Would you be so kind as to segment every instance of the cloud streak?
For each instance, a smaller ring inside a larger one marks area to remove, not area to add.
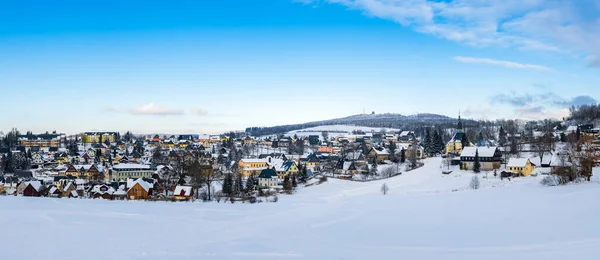
[[[550,71],[551,69],[547,67],[539,65],[526,64],[509,61],[497,60],[486,58],[478,58],[470,57],[456,56],[452,58],[458,62],[467,63],[474,63],[485,64],[504,67],[508,68],[519,69],[528,69],[535,70]]]
[[[141,107],[134,108],[130,110],[130,113],[136,115],[157,115],[161,116],[176,115],[183,115],[185,111],[178,109],[172,109],[160,106],[157,105],[153,103],[149,103],[149,104],[141,106]]]
[[[471,46],[498,46],[516,48],[522,50],[531,50],[581,54],[585,56],[600,57],[600,20],[597,15],[600,11],[600,4],[595,0],[566,1],[524,0],[450,0],[444,1],[432,0],[303,0],[301,2],[309,4],[320,3],[340,4],[352,9],[362,11],[365,15],[393,21],[420,32]],[[600,67],[600,62],[595,58],[588,64]]]
[[[195,115],[203,116],[208,115],[208,111],[205,110],[200,108],[193,108],[192,110],[191,108],[191,113]]]

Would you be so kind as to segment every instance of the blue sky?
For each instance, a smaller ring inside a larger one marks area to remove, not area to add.
[[[423,0],[308,0],[132,1],[3,1],[0,8],[0,90],[2,94],[0,130],[7,131],[12,127],[35,131],[55,130],[68,133],[98,130],[133,131],[139,133],[214,133],[253,127],[305,122],[346,116],[369,111],[407,114],[434,113],[455,116],[459,111],[471,118],[516,118],[531,119],[565,116],[568,105],[598,102],[600,95],[600,1],[478,0],[431,1]]]

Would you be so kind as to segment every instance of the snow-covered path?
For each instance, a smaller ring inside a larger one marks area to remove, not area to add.
[[[0,197],[0,221],[3,233],[0,237],[0,259],[273,259],[510,259],[597,259],[600,245],[600,225],[596,219],[600,214],[600,183],[559,187],[541,187],[536,178],[523,178],[506,185],[495,179],[482,179],[482,190],[466,190],[471,174],[440,175],[439,159],[429,159],[423,168],[387,180],[365,183],[331,180],[325,184],[304,189],[292,196],[282,196],[278,203],[246,204],[190,203],[164,203],[10,197]],[[380,195],[379,188],[384,181],[391,190],[387,196]]]

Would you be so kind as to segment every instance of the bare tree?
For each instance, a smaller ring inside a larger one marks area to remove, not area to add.
[[[389,189],[386,183],[383,183],[380,189],[380,190],[384,196],[385,195],[388,193]]]
[[[473,176],[470,182],[469,187],[474,190],[479,189],[480,185],[480,182],[478,176]]]

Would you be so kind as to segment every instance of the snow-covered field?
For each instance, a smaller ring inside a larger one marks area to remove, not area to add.
[[[439,168],[440,158],[427,159],[424,167],[387,180],[364,183],[329,179],[327,183],[302,189],[293,196],[281,196],[278,203],[246,204],[190,203],[167,203],[10,197],[0,197],[0,221],[3,233],[0,237],[0,259],[364,259],[598,259],[600,254],[600,200],[600,185],[597,181],[586,184],[557,187],[539,186],[539,178],[522,178],[513,180],[481,179],[482,188],[478,190],[466,189],[473,174],[465,172],[442,175]],[[383,197],[379,187],[385,182],[389,187],[389,194]]]
[[[336,136],[340,133],[342,136],[351,135],[353,130],[358,130],[366,132],[364,133],[380,132],[382,129],[386,131],[398,131],[398,129],[388,128],[377,128],[360,126],[342,125],[323,125],[325,126],[320,126],[309,128],[299,130],[291,131],[285,134],[287,136],[291,136],[298,135],[299,137],[303,137],[311,135],[316,135],[320,136],[323,131],[329,132],[329,136],[332,137]]]

